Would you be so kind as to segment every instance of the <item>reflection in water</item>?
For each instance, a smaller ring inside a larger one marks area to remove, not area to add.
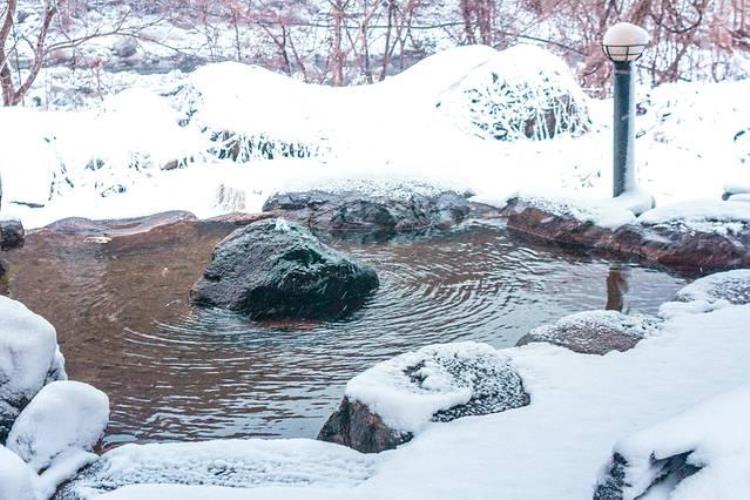
[[[215,243],[231,230],[227,226],[205,222],[181,222],[139,235],[117,237],[108,243],[32,233],[25,248],[7,256],[13,266],[9,280],[10,293],[56,325],[70,376],[93,384],[110,394],[113,412],[106,442],[261,436],[314,436],[340,398],[346,381],[372,364],[426,344],[462,340],[484,341],[498,347],[512,345],[532,328],[576,311],[627,305],[634,311],[651,313],[682,284],[682,280],[652,269],[628,265],[613,269],[606,260],[519,245],[499,226],[475,225],[432,238],[366,244],[332,241],[333,245],[371,264],[379,273],[382,285],[363,309],[345,321],[325,323],[259,323],[217,310],[191,310],[186,293],[203,271]]]
[[[618,264],[614,264],[609,266],[609,272],[606,279],[607,291],[607,302],[605,308],[607,310],[613,310],[625,313],[629,311],[625,310],[624,298],[628,291],[628,269]]]

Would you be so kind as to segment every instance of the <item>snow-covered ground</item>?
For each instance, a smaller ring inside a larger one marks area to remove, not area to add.
[[[477,200],[501,204],[514,193],[542,193],[599,199],[609,196],[611,173],[610,102],[586,99],[562,61],[538,48],[523,45],[500,52],[481,46],[455,48],[426,59],[400,75],[374,85],[337,89],[305,84],[259,68],[230,63],[207,65],[189,75],[175,74],[172,80],[142,78],[126,91],[108,98],[101,107],[80,111],[40,111],[29,109],[0,109],[0,172],[3,184],[2,218],[19,217],[31,228],[68,216],[113,217],[137,216],[170,209],[186,209],[204,217],[237,210],[257,211],[268,196],[278,190],[354,185],[377,190],[418,183],[471,191]],[[641,186],[656,197],[657,204],[698,199],[719,199],[726,184],[735,188],[750,184],[750,101],[744,98],[750,88],[750,80],[715,84],[674,84],[640,91],[636,158]],[[543,113],[561,96],[571,96],[575,110],[553,110],[558,124],[573,119],[571,127],[559,130],[532,130],[541,140],[530,139],[511,125]],[[240,141],[220,142],[224,132],[235,132]]]

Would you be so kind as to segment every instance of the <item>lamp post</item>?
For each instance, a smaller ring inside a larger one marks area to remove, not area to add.
[[[614,104],[613,191],[614,197],[619,197],[623,193],[636,190],[636,181],[634,161],[634,142],[635,138],[634,123],[635,112],[634,89],[634,84],[632,76],[632,62],[636,61],[642,54],[649,41],[649,35],[644,29],[629,23],[622,22],[614,25],[608,29],[603,38],[603,51],[614,64]]]

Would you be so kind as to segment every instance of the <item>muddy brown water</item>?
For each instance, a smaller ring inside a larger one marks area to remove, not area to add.
[[[430,343],[476,340],[498,347],[511,346],[532,328],[573,312],[606,307],[653,314],[686,280],[655,269],[521,243],[508,235],[502,224],[471,224],[453,231],[415,238],[364,244],[335,240],[328,242],[377,268],[382,284],[363,309],[344,321],[324,323],[256,323],[219,310],[194,310],[188,305],[187,292],[203,271],[215,244],[235,228],[227,224],[183,221],[138,234],[107,239],[42,232],[31,233],[24,248],[4,256],[11,266],[2,290],[55,324],[70,378],[88,382],[108,393],[113,410],[105,444],[240,437],[314,437],[341,398],[346,380],[377,362]]]

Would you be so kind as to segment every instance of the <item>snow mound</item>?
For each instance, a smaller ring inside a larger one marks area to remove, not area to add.
[[[635,499],[648,492],[650,500],[699,500],[709,498],[744,499],[750,489],[750,433],[746,432],[747,421],[750,416],[750,387],[745,386],[707,401],[677,416],[640,431],[618,443],[615,447],[613,459],[599,483],[595,500],[615,498]]]
[[[636,219],[632,212],[619,206],[615,201],[601,202],[595,200],[577,199],[562,197],[554,197],[539,195],[524,195],[518,198],[519,203],[532,206],[550,214],[560,217],[571,218],[584,222],[590,222],[595,225],[603,228],[612,229],[634,222]]]
[[[38,477],[31,468],[16,455],[0,444],[0,500],[40,500],[39,489],[39,481]]]
[[[7,446],[29,464],[38,472],[47,469],[57,457],[79,450],[91,451],[103,435],[109,419],[109,399],[104,393],[87,384],[70,381],[57,381],[49,384],[40,391],[17,418],[8,436]]]
[[[520,377],[511,366],[510,358],[488,345],[474,342],[457,343],[427,346],[416,351],[406,353],[378,364],[349,381],[346,388],[346,397],[367,405],[371,411],[379,415],[389,428],[406,433],[417,433],[431,421],[447,421],[464,415],[478,415],[497,412],[526,405],[529,401]]]
[[[347,448],[317,441],[302,439],[283,440],[222,440],[202,442],[136,445],[129,444],[108,452],[59,491],[58,498],[77,498],[76,493],[93,496],[125,486],[139,484],[157,484],[205,485],[244,488],[279,486],[308,486],[332,488],[357,485],[371,476],[374,471],[374,460]]]
[[[599,311],[586,311],[567,316],[554,323],[541,326],[533,330],[527,335],[520,339],[517,345],[523,345],[533,342],[545,342],[564,347],[580,353],[591,354],[605,354],[611,351],[625,351],[631,349],[642,339],[655,333],[659,325],[659,319],[641,315],[626,315],[616,311],[597,310]]]
[[[48,321],[28,310],[23,304],[0,295],[0,443],[4,440],[18,414],[47,383],[56,380],[63,380],[67,378],[64,368],[64,360],[58,348],[55,329]]]
[[[750,270],[744,269],[739,269],[712,274],[697,280],[678,291],[674,301],[663,304],[660,309],[660,316],[669,317],[683,313],[696,313],[706,312],[724,307],[728,305],[743,305],[750,304]]]
[[[576,81],[568,65],[560,58],[538,47],[529,45],[519,45],[494,54],[491,58],[471,71],[445,93],[436,105],[445,113],[463,130],[484,139],[511,141],[522,139],[542,140],[565,134],[576,136],[588,130],[590,124],[586,98]]]
[[[661,206],[643,213],[638,219],[639,223],[646,225],[656,225],[679,226],[692,231],[710,233],[716,233],[724,235],[735,235],[747,229],[750,224],[750,204],[736,201],[718,201],[707,200],[677,203]]]

